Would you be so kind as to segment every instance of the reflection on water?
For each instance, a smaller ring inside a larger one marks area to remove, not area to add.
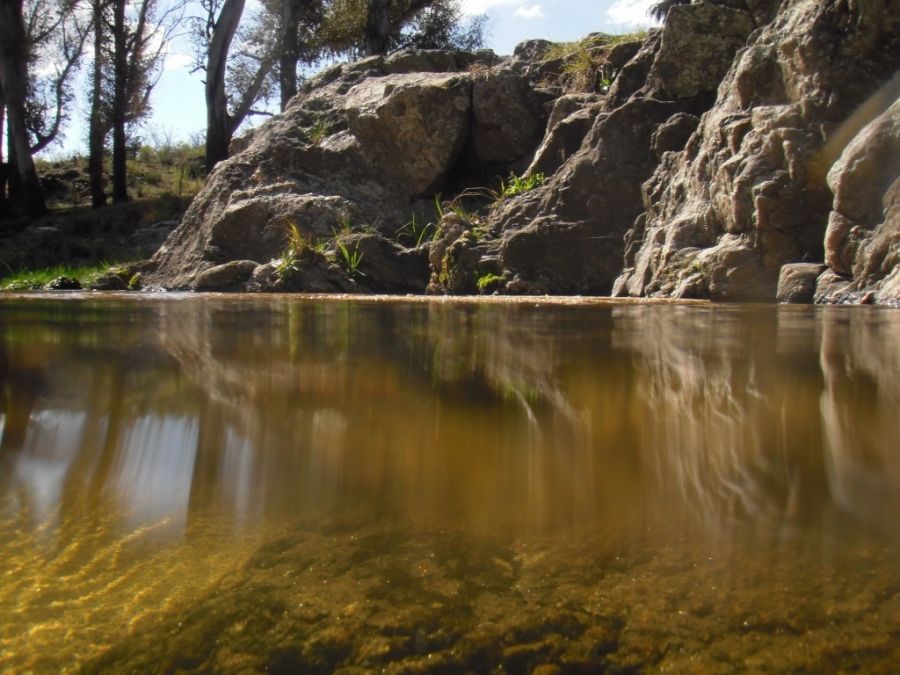
[[[898,510],[900,497],[900,313],[872,309],[615,304],[584,306],[393,304],[266,299],[68,299],[0,300],[0,559],[0,669],[327,670],[349,665],[405,670],[577,668],[821,669],[837,662],[887,672],[898,662]]]

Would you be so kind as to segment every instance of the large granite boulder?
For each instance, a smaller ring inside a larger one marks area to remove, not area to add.
[[[240,275],[219,284],[220,269],[211,275],[207,271],[239,259],[265,265],[284,254],[294,231],[309,244],[337,252],[336,234],[362,231],[389,239],[414,218],[428,218],[422,207],[451,180],[457,185],[461,166],[476,173],[479,165],[490,165],[503,174],[515,163],[527,163],[540,141],[547,116],[542,95],[534,91],[532,79],[501,62],[491,53],[407,51],[386,58],[374,57],[329,69],[313,80],[283,113],[253,133],[246,148],[217,166],[178,227],[156,254],[145,280],[149,287],[180,288],[260,288],[259,279],[271,277],[264,269],[254,276],[242,268]],[[370,270],[369,279],[385,279],[385,291],[423,290],[422,274],[413,275],[406,286],[388,268],[396,263],[401,272],[408,260],[425,259],[384,242],[373,248],[365,261],[383,260],[381,272]],[[311,274],[296,274],[295,279],[311,279]],[[273,289],[285,286],[282,279]]]

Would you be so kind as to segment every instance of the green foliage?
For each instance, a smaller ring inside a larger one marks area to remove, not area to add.
[[[451,212],[464,221],[470,223],[476,223],[480,221],[478,214],[465,208],[462,202],[461,196],[447,204]]]
[[[0,291],[29,291],[42,289],[53,280],[63,276],[77,280],[83,287],[87,288],[101,277],[116,267],[117,263],[102,262],[97,264],[77,266],[61,265],[38,269],[26,269],[15,271],[7,268],[7,273],[0,277]]]
[[[336,232],[333,228],[332,230],[333,233],[336,239],[341,235],[347,235],[352,233],[352,227],[350,215],[347,213],[342,213],[339,217],[338,224],[339,222],[339,228]]]
[[[319,119],[310,128],[308,134],[309,142],[315,145],[320,145],[330,134],[328,125],[324,120]]]
[[[443,203],[441,199],[441,194],[437,193],[434,197],[435,213],[436,218],[439,223],[445,215]]]
[[[301,258],[306,250],[310,249],[309,245],[296,226],[293,222],[287,222],[288,234],[288,239],[286,248],[282,253],[275,267],[275,272],[279,279],[283,279],[290,274],[299,271]]]
[[[436,230],[435,224],[431,222],[423,224],[418,222],[414,213],[411,220],[396,231],[398,241],[402,243],[407,243],[412,246],[418,247],[431,236],[433,236]]]
[[[476,284],[479,292],[483,292],[487,290],[492,286],[497,284],[503,281],[503,277],[492,273],[487,273],[478,277]]]
[[[517,177],[514,173],[510,173],[508,180],[505,182],[501,181],[501,193],[503,197],[511,197],[526,193],[539,187],[545,183],[545,176],[541,171],[521,177]]]
[[[310,245],[310,249],[317,255],[324,258],[328,256],[329,252],[329,242],[324,239],[319,239]]]
[[[486,17],[482,16],[466,19],[457,0],[394,0],[391,4],[386,48],[388,52],[406,48],[474,50],[483,47],[486,24]],[[353,58],[364,55],[367,12],[367,0],[331,0],[323,14],[314,36],[320,56],[331,54]]]
[[[338,254],[338,258],[348,275],[353,276],[357,274],[361,274],[358,269],[363,257],[363,253],[359,251],[358,242],[351,251],[349,247],[339,238],[335,240]]]
[[[642,29],[634,32],[614,35],[598,34],[576,42],[556,43],[549,48],[543,57],[545,61],[563,60],[561,79],[566,88],[573,91],[606,91],[614,80],[614,73],[607,60],[607,54],[612,47],[621,43],[644,40],[648,32]]]
[[[607,35],[605,44],[609,46],[614,46],[620,44],[629,42],[642,41],[646,39],[648,35],[648,30],[644,28],[640,28],[635,31],[630,33]]]

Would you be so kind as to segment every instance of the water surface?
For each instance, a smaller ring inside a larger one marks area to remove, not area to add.
[[[0,671],[359,672],[674,670],[696,672],[861,670],[894,673],[900,660],[900,312],[880,309],[614,303],[573,305],[330,301],[296,298],[58,296],[0,299]]]

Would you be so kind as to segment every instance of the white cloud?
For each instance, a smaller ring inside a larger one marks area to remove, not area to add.
[[[526,19],[537,19],[546,17],[540,4],[534,4],[536,5],[521,6],[516,9],[515,14],[517,16]]]
[[[174,70],[189,67],[194,64],[194,57],[190,54],[182,52],[172,52],[165,56],[165,70]]]
[[[511,5],[518,6],[524,4],[524,0],[462,0],[461,5],[463,14],[468,15],[478,15],[483,14],[488,10],[494,7],[502,5]]]
[[[612,23],[627,26],[642,26],[655,25],[657,22],[652,19],[647,13],[650,5],[654,4],[654,0],[616,0],[609,8],[606,13],[607,17]]]

